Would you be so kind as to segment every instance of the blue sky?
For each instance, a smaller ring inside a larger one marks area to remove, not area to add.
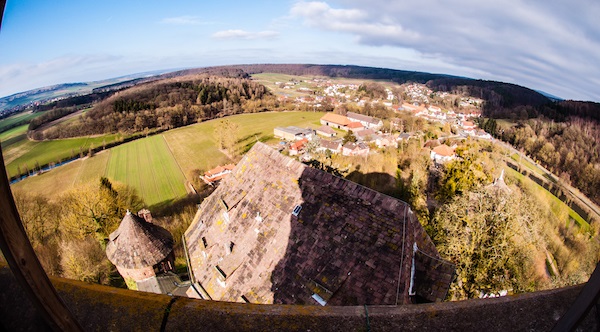
[[[494,1],[466,0],[446,1],[438,0],[398,1],[381,0],[309,1],[74,1],[8,0],[0,33],[0,96],[52,84],[98,80],[134,73],[162,69],[250,63],[296,63],[349,64],[443,73],[515,83],[570,99],[600,101],[600,23],[600,1],[526,1],[516,0]]]

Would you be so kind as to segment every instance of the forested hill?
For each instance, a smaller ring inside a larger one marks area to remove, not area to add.
[[[203,75],[176,77],[139,85],[119,92],[100,102],[81,117],[79,122],[67,123],[51,127],[43,131],[34,131],[29,134],[35,139],[50,139],[118,132],[138,132],[155,129],[168,129],[185,125],[206,119],[245,112],[263,111],[274,98],[268,91],[266,87],[247,78],[237,78]]]
[[[485,101],[483,109],[485,115],[492,117],[497,117],[501,118],[515,109],[524,107],[537,108],[550,102],[550,99],[531,89],[514,84],[492,81],[468,79],[469,78],[439,78],[427,82],[428,87],[435,91],[444,91],[481,98]]]
[[[570,117],[574,116],[589,120],[593,120],[600,123],[600,103],[568,100],[562,101],[546,105],[539,113],[549,118],[559,121],[564,121]]]

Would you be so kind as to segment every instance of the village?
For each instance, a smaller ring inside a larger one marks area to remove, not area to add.
[[[418,106],[404,103],[396,113],[403,113],[422,118],[431,122],[451,125],[452,132],[428,140],[429,135],[421,131],[411,132],[402,132],[398,130],[401,126],[401,120],[397,118],[390,119],[388,127],[384,127],[384,120],[352,112],[342,115],[331,112],[326,113],[320,120],[321,126],[317,128],[303,128],[295,126],[279,127],[274,128],[273,136],[280,139],[277,149],[284,154],[295,157],[302,161],[311,161],[317,154],[367,157],[371,154],[376,154],[380,150],[389,148],[398,149],[399,145],[410,140],[420,141],[423,148],[429,150],[432,161],[442,164],[456,158],[455,150],[459,146],[455,143],[470,137],[477,139],[492,140],[492,136],[483,130],[478,128],[474,120],[479,117],[481,113],[475,112],[464,114],[451,111],[443,112],[436,106]],[[204,182],[210,185],[216,184],[230,173],[236,165],[228,164],[218,166],[205,172],[201,177]],[[453,141],[452,145],[445,144],[446,141]]]
[[[296,105],[308,105],[320,110],[326,104],[332,107],[338,107],[350,104],[361,110],[367,107],[384,107],[392,116],[387,119],[351,112],[327,112],[320,120],[321,127],[303,128],[297,126],[275,127],[272,135],[281,140],[276,148],[284,154],[295,157],[302,161],[309,161],[317,155],[367,156],[389,148],[398,149],[399,145],[410,140],[419,140],[423,148],[430,150],[431,159],[437,163],[443,163],[455,158],[457,143],[470,137],[476,139],[492,140],[492,135],[477,127],[477,121],[481,116],[481,107],[484,101],[475,97],[451,95],[447,92],[434,92],[422,84],[404,84],[399,87],[377,86],[379,93],[374,99],[364,95],[364,86],[358,82],[339,82],[326,78],[300,79],[292,78],[288,82],[274,81],[274,91],[282,101],[291,99]],[[407,130],[403,118],[412,117],[433,125],[440,125],[448,130],[433,134],[422,130]],[[235,165],[219,165],[207,171],[201,178],[206,184],[213,185],[228,175]],[[290,97],[292,91],[300,94],[294,98]],[[452,107],[437,106],[446,105],[452,101]],[[446,141],[452,141],[452,145],[445,145]]]

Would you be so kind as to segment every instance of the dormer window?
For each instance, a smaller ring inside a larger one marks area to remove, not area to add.
[[[293,210],[292,212],[292,216],[293,215],[297,217],[299,214],[302,208],[302,206],[300,205],[296,205]]]
[[[216,264],[215,268],[220,276],[224,279],[228,278],[227,277],[226,273],[217,265]]]
[[[229,244],[225,243],[224,244],[227,255],[231,254],[233,249],[235,245],[234,242],[229,242]]]

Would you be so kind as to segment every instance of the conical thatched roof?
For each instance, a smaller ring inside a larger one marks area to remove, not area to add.
[[[132,214],[128,211],[117,230],[110,234],[108,243],[106,249],[107,256],[110,261],[117,266],[132,269],[137,269],[152,266],[158,263],[168,256],[172,251],[174,242],[171,234],[165,229],[157,225],[145,221],[144,219]]]

